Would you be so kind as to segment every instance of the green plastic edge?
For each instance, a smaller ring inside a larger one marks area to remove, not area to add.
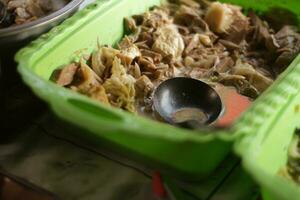
[[[251,112],[246,112],[242,118],[235,124],[235,128],[237,132],[242,132],[243,137],[237,138],[239,139],[235,146],[236,152],[241,155],[247,150],[247,146],[251,145],[251,138],[255,138],[257,134],[253,134],[253,131],[257,132],[261,129],[265,129],[267,132],[277,121],[278,117],[282,115],[287,107],[289,106],[289,102],[295,98],[300,91],[300,56],[298,56],[289,67],[285,72],[283,72],[273,85],[255,102],[251,109]],[[264,119],[268,119],[267,121]]]
[[[246,170],[251,172],[255,171],[255,173],[251,173],[255,180],[259,182],[259,184],[263,186],[262,189],[262,195],[264,200],[299,200],[300,196],[300,193],[299,186],[284,178],[279,176],[275,176],[269,173],[267,173],[257,166],[254,161],[250,159],[246,159],[244,165],[244,166]]]
[[[264,200],[295,200],[300,198],[300,188],[293,183],[293,182],[282,177],[278,174],[280,167],[275,172],[272,166],[270,169],[269,166],[265,165],[266,161],[270,165],[278,166],[278,163],[286,163],[287,159],[287,149],[289,139],[294,129],[300,125],[300,114],[295,109],[295,107],[300,105],[300,82],[299,78],[300,74],[300,56],[298,56],[285,73],[281,81],[280,87],[270,90],[270,95],[265,95],[262,99],[262,103],[256,107],[256,112],[251,113],[248,123],[254,119],[253,125],[261,128],[257,130],[256,134],[251,134],[251,130],[243,127],[247,120],[239,125],[245,132],[244,136],[237,139],[234,145],[234,150],[242,159],[242,163],[247,172],[252,176],[261,187],[263,192]],[[273,154],[270,156],[264,145],[271,145],[280,153],[274,158]],[[285,104],[278,112],[274,112],[274,107],[276,107],[278,103]],[[266,125],[262,126],[263,120],[262,118],[271,118]],[[282,140],[280,145],[277,146],[278,143],[274,142],[281,137],[277,135],[281,135]],[[273,127],[280,127],[280,131],[277,130]],[[272,159],[265,158],[268,154]],[[286,119],[282,122],[285,115]],[[279,166],[283,168],[284,164]]]
[[[277,86],[271,86],[272,89],[268,90],[269,94],[262,97],[260,103],[254,108],[252,113],[245,114],[240,124],[236,124],[237,128],[244,131],[243,136],[238,138],[235,142],[234,146],[234,150],[242,159],[242,164],[245,169],[261,187],[262,194],[264,200],[296,200],[300,199],[300,189],[294,182],[282,177],[278,174],[280,168],[274,171],[276,167],[270,167],[265,165],[266,162],[269,165],[274,165],[283,167],[284,165],[277,163],[286,163],[287,159],[287,149],[293,130],[300,125],[300,114],[295,110],[295,106],[300,106],[300,82],[299,78],[300,74],[300,56],[298,56],[287,70],[281,75],[280,80],[275,81]],[[296,1],[279,1],[282,7],[292,10],[298,15],[298,19],[300,19],[300,4]],[[274,155],[269,155],[266,149],[264,145],[272,145],[279,154]],[[243,126],[248,123],[253,123],[253,126],[261,127],[260,129],[256,130],[256,134],[251,133],[252,130]],[[285,104],[277,113],[273,110],[280,104]],[[267,122],[269,123],[262,126],[263,118],[272,118]],[[278,147],[275,141],[282,138],[281,145]],[[280,130],[274,130],[273,127],[280,127]],[[251,4],[251,1],[245,1],[245,4]],[[233,2],[240,0],[229,0]],[[269,156],[273,158],[265,159]],[[288,119],[282,120],[287,117]],[[286,122],[290,119],[290,122]]]

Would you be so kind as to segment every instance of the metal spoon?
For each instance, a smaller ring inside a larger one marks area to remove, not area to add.
[[[201,81],[195,79],[189,78],[179,77],[177,78],[172,78],[165,81],[158,86],[154,93],[154,108],[157,113],[166,121],[172,124],[187,128],[196,128],[205,126],[210,124],[217,120],[222,112],[223,107],[221,99],[217,92],[213,88],[207,84]]]
[[[159,85],[154,93],[154,109],[166,122],[183,127],[193,129],[202,128],[209,125],[218,128],[226,128],[231,126],[250,106],[252,102],[249,98],[238,93],[234,87],[226,87],[220,84],[218,84],[213,88],[209,85],[201,81],[194,79],[181,77],[183,78],[174,78],[164,81]]]

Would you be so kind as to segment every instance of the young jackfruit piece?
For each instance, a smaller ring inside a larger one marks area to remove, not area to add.
[[[136,95],[135,88],[135,82],[136,80],[130,75],[126,73],[126,69],[124,67],[121,63],[121,61],[119,58],[115,57],[115,58],[112,65],[111,72],[111,77],[104,82],[103,86],[107,94],[111,105],[121,108],[130,112],[135,112],[135,93]]]
[[[128,66],[129,65],[130,65],[135,58],[141,56],[141,53],[138,47],[131,41],[129,37],[125,36],[125,37],[119,45],[120,53],[116,54],[118,55],[116,56],[120,58],[122,63]]]
[[[71,84],[74,79],[74,77],[79,67],[75,63],[71,63],[71,64],[65,66],[61,69],[55,70],[51,77],[51,79],[55,81],[58,85],[63,86],[67,86]]]
[[[249,30],[249,20],[242,12],[240,7],[231,5],[229,4],[224,4],[217,2],[213,2],[215,3],[212,3],[207,12],[205,18],[206,21],[212,31],[220,35],[221,37],[222,38],[235,43],[238,44],[242,41],[244,40],[246,35]]]
[[[154,84],[152,82],[147,76],[143,75],[135,82],[135,88],[137,96],[139,96],[144,97],[149,95],[154,89]]]
[[[91,61],[91,66],[95,73],[100,77],[102,77],[104,73],[105,69],[111,67],[114,59],[116,55],[120,53],[120,51],[110,47],[101,47],[101,48],[93,53]]]
[[[85,92],[86,95],[93,99],[101,102],[105,104],[106,105],[110,105],[109,100],[104,87],[101,85],[96,85],[98,86],[93,86],[91,87],[86,91]]]
[[[274,81],[270,78],[265,76],[261,73],[259,71],[255,70],[253,66],[247,63],[243,62],[239,59],[233,69],[233,71],[232,69],[233,74],[243,76],[247,79],[252,86],[253,86],[261,93],[267,89],[273,82]]]
[[[199,37],[200,42],[204,45],[207,46],[211,46],[212,44],[212,42],[209,36],[204,34],[200,34]]]
[[[199,9],[200,8],[200,4],[197,2],[193,0],[179,0],[179,3],[190,7]]]
[[[81,81],[78,87],[80,90],[85,91],[89,89],[90,87],[100,85],[100,84],[102,81],[102,80],[89,66],[85,63],[84,59],[81,59],[80,63],[79,74],[80,72]]]
[[[216,2],[212,3],[207,12],[206,17],[205,15],[205,20],[209,26],[212,31],[218,33],[225,33],[230,27],[234,21],[233,11],[228,5],[220,3],[221,2]]]
[[[176,59],[180,58],[185,47],[184,42],[176,26],[172,25],[165,25],[167,26],[160,27],[155,33],[155,41],[152,47],[152,49],[156,52],[160,53],[164,56],[170,56],[175,59]]]

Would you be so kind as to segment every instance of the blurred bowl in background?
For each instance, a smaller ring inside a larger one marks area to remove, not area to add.
[[[47,32],[47,31],[61,22],[78,10],[81,4],[85,0],[70,0],[65,6],[58,10],[46,16],[30,22],[24,24],[12,26],[5,28],[0,28],[0,56],[4,59],[9,55],[13,54],[16,50],[37,37],[43,33]],[[60,1],[65,1],[63,0],[53,0],[54,3]]]
[[[16,68],[14,60],[14,56],[17,51],[22,47],[26,45],[31,41],[35,39],[42,34],[48,31],[52,28],[60,23],[76,12],[80,7],[80,5],[86,0],[50,0],[55,4],[59,4],[63,6],[55,11],[46,16],[36,19],[36,20],[19,25],[16,25],[5,28],[0,28],[0,61],[2,69],[2,76],[0,76],[0,83],[2,88],[4,88],[8,85],[14,84],[15,81],[19,81],[19,77],[16,72]]]

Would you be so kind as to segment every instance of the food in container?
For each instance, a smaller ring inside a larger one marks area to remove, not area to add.
[[[300,51],[300,35],[296,27],[289,25],[283,25],[277,30],[250,10],[247,15],[243,14],[241,7],[227,3],[213,2],[198,2],[191,0],[182,0],[156,7],[148,12],[125,19],[126,29],[129,34],[124,37],[115,48],[110,46],[99,46],[92,54],[82,57],[80,61],[71,63],[55,71],[52,78],[57,84],[88,96],[104,104],[122,109],[134,113],[138,113],[155,119],[162,120],[156,115],[153,105],[153,93],[160,83],[168,79],[176,77],[189,77],[203,81],[214,87],[232,87],[240,94],[254,100],[270,86],[277,77],[294,59]]]

